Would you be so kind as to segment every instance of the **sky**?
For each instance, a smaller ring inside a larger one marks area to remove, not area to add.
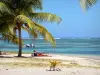
[[[100,37],[100,1],[98,0],[99,2],[95,5],[85,12],[82,9],[79,3],[79,0],[43,0],[43,10],[40,12],[47,12],[55,14],[58,16],[60,16],[62,19],[61,23],[59,25],[55,23],[42,23],[43,26],[47,28],[49,32],[54,36],[52,37],[59,38],[67,38],[72,37],[70,38],[79,37],[85,38],[94,37]],[[28,32],[27,34],[24,30],[23,32],[22,30],[23,38],[25,38],[29,37]]]

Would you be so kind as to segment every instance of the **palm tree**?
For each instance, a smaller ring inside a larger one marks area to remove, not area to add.
[[[87,9],[95,4],[96,4],[97,0],[79,0],[81,5],[83,9],[83,10],[87,10]]]
[[[61,18],[53,14],[47,13],[36,13],[35,11],[36,9],[40,9],[41,11],[42,7],[42,0],[0,0],[0,31],[1,29],[2,23],[4,27],[5,25],[5,27],[8,26],[13,29],[14,34],[13,32],[13,34],[9,32],[10,33],[2,31],[4,33],[0,33],[4,36],[5,36],[4,38],[11,40],[9,41],[13,40],[13,37],[15,37],[18,39],[18,37],[16,37],[16,29],[17,31],[18,29],[19,36],[19,40],[16,42],[19,42],[19,51],[18,56],[21,56],[22,52],[22,44],[21,39],[22,41],[21,34],[21,29],[23,29],[29,32],[29,34],[33,35],[35,39],[36,38],[38,37],[38,34],[42,34],[40,35],[44,36],[45,40],[47,40],[52,43],[54,47],[56,43],[55,42],[55,41],[50,33],[41,25],[35,22],[39,21],[38,22],[46,21],[53,22],[58,22],[58,24],[61,20]],[[87,9],[91,6],[96,3],[97,0],[80,0],[81,5],[83,9]],[[8,39],[8,36],[11,37],[9,38]],[[12,39],[10,39],[11,38],[12,36]]]
[[[11,28],[11,32],[13,29],[13,33],[14,37],[16,34],[16,30],[18,30],[19,40],[19,49],[18,56],[21,57],[22,55],[22,43],[21,30],[23,29],[25,30],[30,34],[34,36],[34,38],[35,38],[39,37],[36,35],[41,34],[44,38],[44,39],[48,41],[54,46],[56,45],[55,41],[51,34],[41,25],[35,22],[45,22],[43,21],[51,22],[55,22],[59,23],[61,20],[62,19],[54,14],[49,13],[45,13],[41,12],[37,13],[35,11],[36,9],[40,9],[41,11],[42,7],[42,0],[0,0],[0,25],[2,25],[2,23],[5,27],[8,26]],[[8,34],[7,32],[6,34]],[[12,40],[11,38],[10,40]]]

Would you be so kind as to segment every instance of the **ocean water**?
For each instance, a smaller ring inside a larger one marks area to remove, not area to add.
[[[56,53],[65,54],[74,54],[89,55],[100,55],[100,38],[95,38],[81,39],[77,38],[79,39],[70,38],[66,38],[68,39],[56,39],[56,48],[53,48],[51,44],[47,42],[42,39],[38,39],[34,40],[30,39],[24,39],[24,45],[27,44],[31,44],[33,43],[35,47],[36,48],[33,48],[23,47],[23,50],[21,51],[26,52],[30,52],[30,54],[33,50],[37,50],[39,52],[51,53],[55,53],[58,54]],[[0,40],[0,50],[3,51],[18,52],[18,45],[17,45],[3,41],[4,40]]]

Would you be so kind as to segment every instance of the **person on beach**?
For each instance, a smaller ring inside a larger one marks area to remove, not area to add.
[[[35,49],[33,52],[34,57],[35,56],[37,56],[37,53]]]
[[[2,55],[2,52],[0,50],[0,55]]]
[[[43,53],[40,53],[35,50],[33,52],[33,56],[42,56]]]
[[[32,56],[50,56],[48,55],[43,53],[37,52],[35,49],[32,54]]]

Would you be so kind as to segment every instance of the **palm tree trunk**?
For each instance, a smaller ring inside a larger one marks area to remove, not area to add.
[[[21,57],[22,55],[22,46],[21,39],[22,41],[21,32],[21,24],[18,23],[18,29],[19,41],[19,48],[18,57]]]

